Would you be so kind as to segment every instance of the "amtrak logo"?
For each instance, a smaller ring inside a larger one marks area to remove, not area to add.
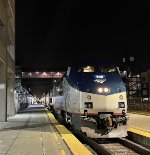
[[[93,81],[99,83],[104,83],[106,80],[105,75],[96,75],[95,78],[97,78]]]
[[[103,83],[107,80],[105,79],[97,79],[93,81],[99,83]]]

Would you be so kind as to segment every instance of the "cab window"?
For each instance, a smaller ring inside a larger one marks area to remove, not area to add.
[[[108,73],[106,72],[111,73],[116,73],[117,72],[117,68],[116,67],[106,66],[101,66],[97,68],[99,69],[98,70],[99,72],[103,72]]]
[[[76,71],[81,72],[95,72],[95,67],[93,66],[81,66],[83,67],[78,67],[78,70]]]

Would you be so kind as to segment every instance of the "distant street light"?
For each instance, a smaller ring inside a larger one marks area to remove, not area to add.
[[[123,58],[123,62],[127,61],[125,60],[127,59]]]
[[[130,61],[133,62],[134,61],[134,57],[130,57]]]

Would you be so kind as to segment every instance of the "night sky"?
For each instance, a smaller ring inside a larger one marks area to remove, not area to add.
[[[150,5],[145,1],[135,2],[133,3],[125,1],[101,1],[63,0],[65,1],[59,0],[52,1],[46,0],[28,0],[24,1],[20,0],[16,0],[16,65],[22,66],[25,69],[45,69],[49,70],[56,69],[63,69],[73,63],[89,60],[104,61],[109,61],[118,64],[121,62],[123,57],[135,56],[137,67],[143,70],[150,69],[150,63],[148,54],[150,50],[150,16],[148,16],[150,12]]]

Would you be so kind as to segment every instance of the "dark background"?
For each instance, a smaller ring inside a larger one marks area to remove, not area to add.
[[[73,63],[80,61],[92,60],[105,61],[110,61],[120,65],[123,57],[129,59],[130,55],[135,57],[135,63],[138,68],[143,70],[150,69],[149,57],[148,54],[150,50],[150,26],[149,7],[148,1],[133,2],[121,1],[91,1],[73,0],[75,1],[67,0],[56,0],[52,1],[46,0],[16,0],[16,65],[22,66],[24,70],[46,70],[63,69]]]

